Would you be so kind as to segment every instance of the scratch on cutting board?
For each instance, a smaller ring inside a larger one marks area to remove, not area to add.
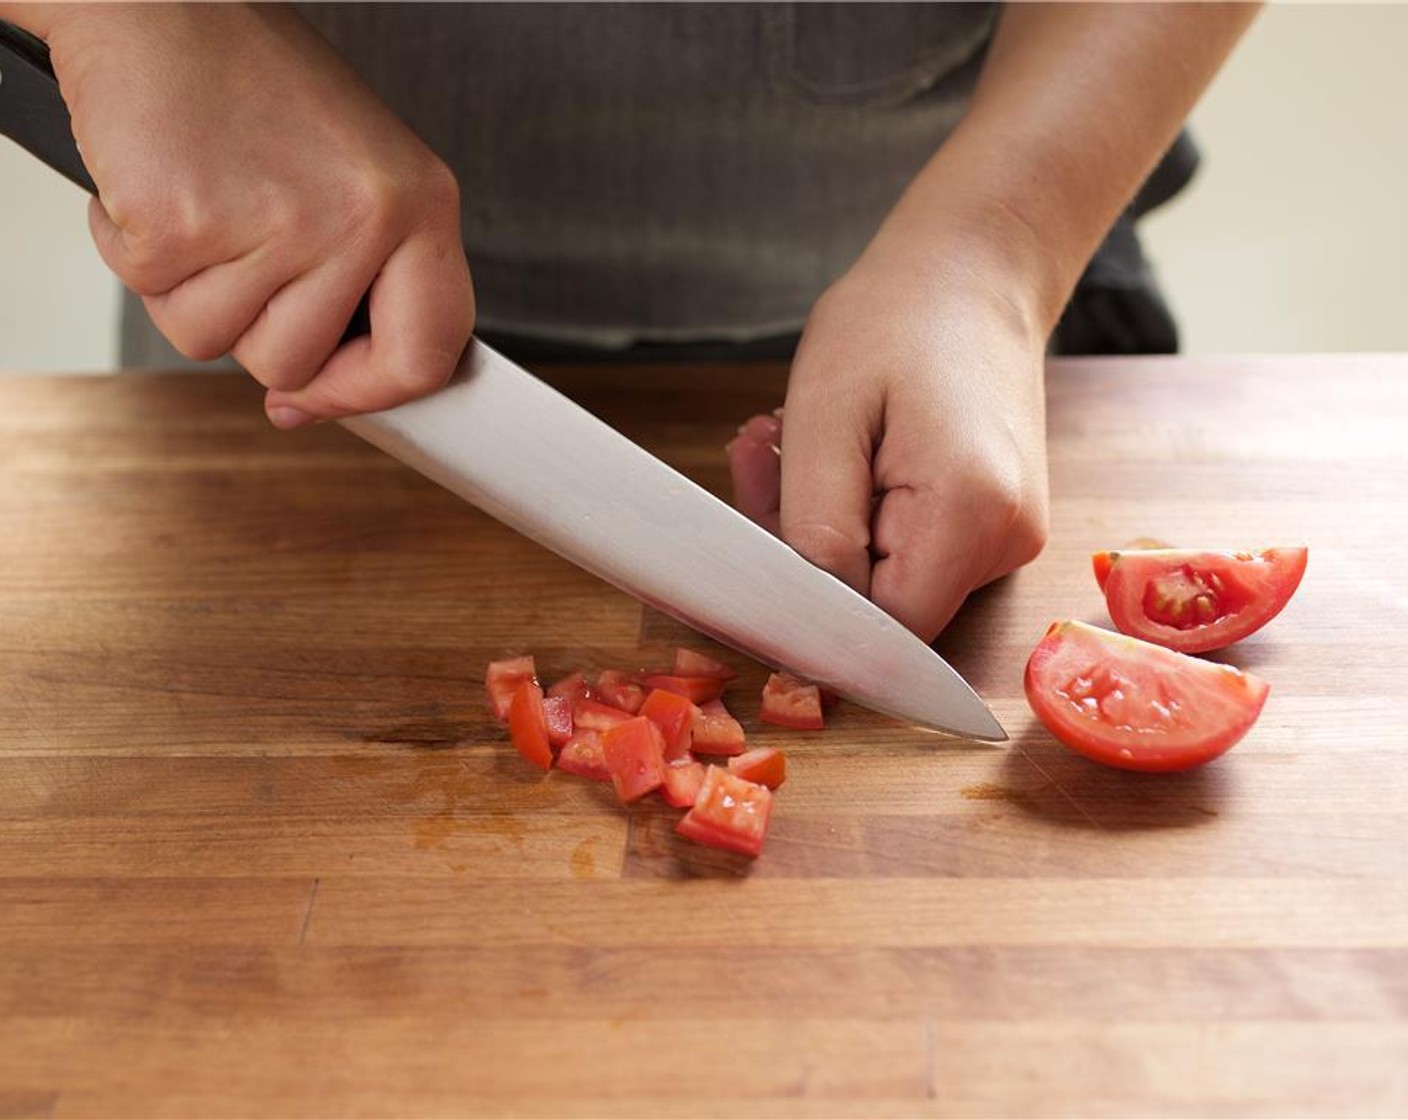
[[[301,927],[298,942],[299,946],[304,944],[310,927],[314,907],[320,884],[320,878],[315,878],[313,881],[305,913]]]

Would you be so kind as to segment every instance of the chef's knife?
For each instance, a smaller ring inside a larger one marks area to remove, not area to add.
[[[344,426],[525,535],[658,609],[763,662],[822,685],[862,705],[922,727],[992,742],[1007,738],[997,720],[962,678],[928,646],[875,605],[561,394],[477,340],[472,341],[449,385],[431,396],[386,411],[343,420]],[[91,193],[95,189],[71,135],[69,118],[41,42],[0,22],[0,130]]]

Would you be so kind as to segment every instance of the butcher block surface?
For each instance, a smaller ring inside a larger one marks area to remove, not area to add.
[[[991,705],[1012,739],[1002,748],[931,737],[844,703],[821,734],[770,729],[755,718],[766,669],[598,582],[331,425],[280,435],[262,419],[258,387],[239,375],[0,376],[0,1116],[1251,1116],[1408,1114],[1408,357],[1371,356],[1056,362],[1049,372],[1052,533],[1039,561],[975,595],[937,645]],[[1035,722],[1021,691],[1025,659],[1053,619],[1107,623],[1089,554],[1140,538],[1211,547],[1310,546],[1301,591],[1269,627],[1217,657],[1262,675],[1273,687],[1263,716],[1241,745],[1203,770],[1168,777],[1111,771],[1072,755]],[[692,644],[740,670],[726,697],[756,744],[783,747],[790,761],[765,854],[754,862],[680,841],[664,803],[617,804],[609,787],[524,764],[484,705],[486,662],[531,651],[545,680],[576,668],[664,663],[675,644]],[[701,484],[727,494],[723,446],[746,416],[781,402],[781,366],[603,366],[542,369],[544,376]]]

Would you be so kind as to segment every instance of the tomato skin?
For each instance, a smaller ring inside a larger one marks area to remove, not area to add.
[[[671,674],[681,677],[712,677],[727,681],[735,678],[738,674],[732,668],[700,652],[684,647],[678,647],[675,652]]]
[[[767,722],[794,729],[819,730],[824,727],[821,696],[818,686],[804,682],[786,673],[774,673],[769,678],[763,691],[760,718]]]
[[[1300,584],[1307,564],[1308,549],[1298,547],[1234,553],[1203,550],[1157,549],[1098,552],[1091,559],[1113,623],[1123,633],[1185,653],[1200,653],[1222,648],[1244,638],[1261,628],[1282,610]]]
[[[502,721],[508,717],[510,705],[515,694],[525,681],[537,681],[533,656],[522,656],[489,663],[486,672],[486,691],[490,707],[496,718]]]
[[[1080,755],[1109,766],[1145,772],[1172,772],[1190,769],[1218,757],[1240,740],[1257,720],[1269,692],[1269,685],[1251,674],[1078,622],[1054,623],[1029,657],[1023,683],[1031,708],[1053,736]]]
[[[596,691],[602,702],[634,715],[638,713],[646,694],[646,689],[630,675],[617,670],[603,670],[598,676]]]
[[[606,763],[600,732],[588,729],[576,732],[563,747],[557,759],[557,766],[562,771],[592,780],[611,782],[611,772]]]
[[[702,786],[692,808],[676,825],[676,833],[697,843],[728,850],[752,857],[760,855],[765,840],[773,804],[773,793],[765,787],[749,782],[718,766],[707,767]]]
[[[775,790],[786,780],[786,758],[782,751],[771,747],[761,747],[749,750],[737,756],[729,758],[727,766],[729,771],[744,779]]]
[[[692,759],[682,759],[673,763],[666,763],[662,792],[667,803],[678,808],[686,808],[693,805],[702,786],[705,774],[705,765]]]
[[[601,742],[605,758],[617,796],[623,802],[634,801],[662,785],[665,777],[664,739],[658,727],[645,716],[636,716],[602,733]]]
[[[543,771],[551,770],[553,759],[548,728],[543,709],[543,694],[537,683],[530,680],[523,683],[515,693],[510,703],[508,714],[510,737],[514,746],[525,759]]]
[[[640,683],[648,689],[659,690],[674,693],[697,704],[720,698],[726,685],[725,679],[715,676],[682,677],[671,674],[648,674],[640,676]]]
[[[707,701],[700,706],[694,729],[692,749],[700,753],[715,755],[738,755],[746,749],[746,738],[741,724],[729,712],[721,700]]]
[[[639,715],[650,719],[662,732],[665,744],[665,760],[669,762],[688,755],[692,747],[693,730],[699,710],[689,700],[677,694],[658,689],[650,692],[640,709]]]

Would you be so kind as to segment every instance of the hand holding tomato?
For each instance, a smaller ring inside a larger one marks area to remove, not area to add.
[[[1045,540],[1047,509],[1043,383],[1045,327],[991,245],[970,236],[914,238],[901,226],[891,224],[817,304],[806,326],[789,380],[783,423],[772,417],[753,418],[728,448],[737,504],[744,513],[772,529],[808,558],[863,593],[927,641],[949,622],[969,592],[1035,558]]]

